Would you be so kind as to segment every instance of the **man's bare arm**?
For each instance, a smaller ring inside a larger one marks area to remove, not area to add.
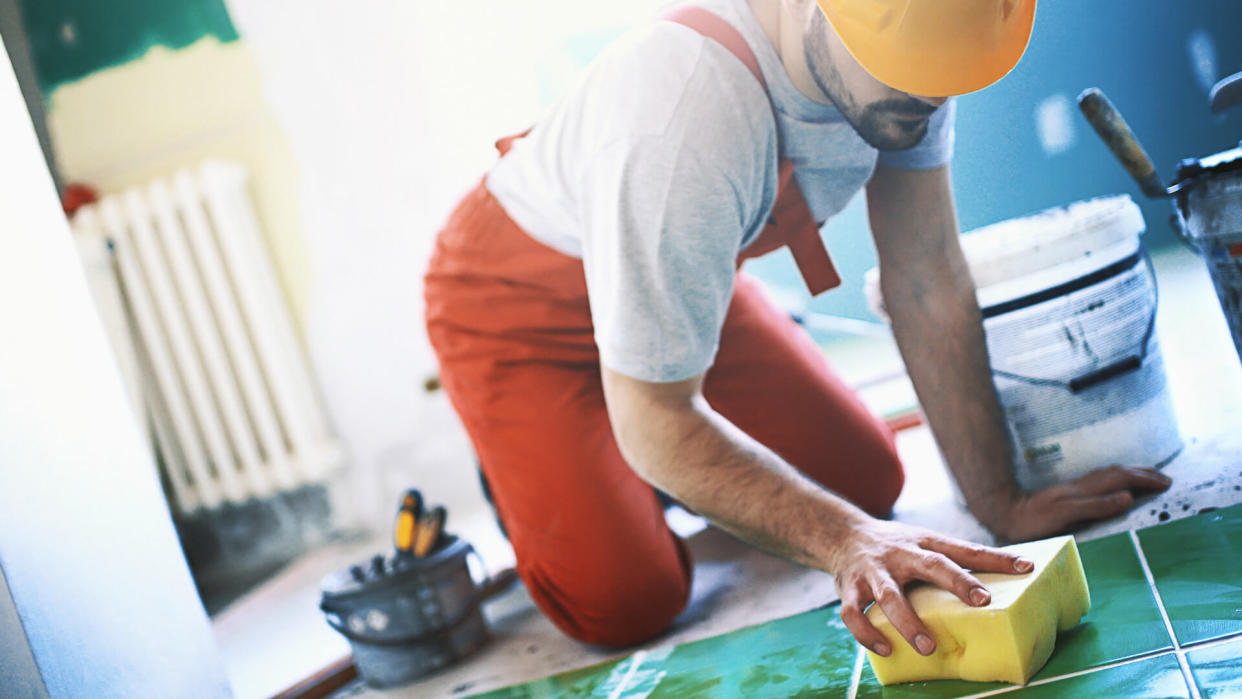
[[[971,509],[982,523],[1003,539],[1021,540],[1055,534],[1083,521],[1105,518],[1124,512],[1133,504],[1132,490],[1164,490],[1170,481],[1154,470],[1116,467],[1095,471],[1069,483],[1030,493],[1020,491],[1012,473],[1012,446],[992,380],[975,288],[961,248],[948,168],[913,171],[879,167],[867,188],[870,219],[880,263],[881,287],[899,347],[936,439]]]
[[[1023,572],[1030,564],[1010,554],[945,537],[923,529],[873,519],[852,504],[815,483],[710,408],[701,394],[702,376],[675,383],[651,383],[633,379],[604,368],[603,385],[613,429],[624,457],[640,476],[740,538],[799,563],[833,573],[842,599],[842,618],[857,640],[883,656],[892,652],[883,636],[866,620],[862,610],[875,599],[901,634],[921,653],[930,654],[936,645],[929,630],[917,617],[901,589],[909,580],[927,580],[955,593],[968,604],[987,604],[988,592],[963,567],[984,571]]]

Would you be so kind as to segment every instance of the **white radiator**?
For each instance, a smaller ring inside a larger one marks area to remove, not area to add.
[[[76,212],[72,224],[100,310],[113,341],[138,415],[146,414],[174,506],[183,513],[261,498],[322,479],[341,462],[341,450],[331,434],[248,197],[246,169],[234,163],[210,160],[197,168],[107,197]]]

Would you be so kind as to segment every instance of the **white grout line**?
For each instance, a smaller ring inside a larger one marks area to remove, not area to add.
[[[639,650],[631,656],[631,665],[615,689],[608,699],[618,699],[633,677],[637,669],[642,663],[647,654],[647,650]]]
[[[859,647],[852,672],[847,699],[856,699],[861,677],[865,653],[865,648]]]
[[[1138,560],[1149,585],[1164,624],[1175,650],[1181,649],[1155,582],[1154,578],[1140,543],[1136,530],[1129,530],[1129,535],[1136,552]]]
[[[1107,664],[1092,667],[1065,674],[1047,678],[1022,685],[1014,685],[960,697],[959,699],[979,699],[1008,693],[1031,687],[1043,685],[1079,676],[1091,674],[1176,653],[1170,650],[1162,650]]]
[[[1183,675],[1192,699],[1201,699],[1201,697],[1197,683],[1189,667],[1184,651],[1178,650],[1176,654]]]
[[[1174,651],[1192,699],[1201,699],[1197,684],[1191,671],[1181,645],[1178,640],[1174,631],[1162,598],[1155,583],[1154,577],[1142,547],[1136,530],[1130,530],[1129,535],[1137,554],[1138,559],[1152,592],[1155,601],[1171,641],[1174,645]]]
[[[1190,646],[1183,648],[1183,652],[1188,653],[1195,652],[1199,650],[1235,642],[1242,641],[1242,632],[1235,632],[1223,637],[1196,643]]]

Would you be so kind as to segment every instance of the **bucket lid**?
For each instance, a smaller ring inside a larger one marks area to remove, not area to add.
[[[1138,236],[1146,229],[1141,210],[1129,195],[1122,194],[1077,202],[1064,207],[1054,207],[1033,215],[1003,221],[976,229],[961,236],[961,244],[982,305],[987,306],[1046,288],[1104,267],[1133,254],[1138,247]],[[866,272],[864,291],[872,311],[888,320],[880,293],[878,268]]]
[[[1085,262],[1087,258],[1098,257],[1098,266],[1102,267],[1116,260],[1102,254],[1131,241],[1137,248],[1137,236],[1145,230],[1145,223],[1139,208],[1128,194],[1093,199],[1048,209],[1035,215],[1008,220],[980,228],[963,235],[961,241],[976,286],[981,289],[1070,263]]]

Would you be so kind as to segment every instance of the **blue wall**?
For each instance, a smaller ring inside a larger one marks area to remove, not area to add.
[[[1232,0],[1196,0],[1174,3],[1162,0],[1041,0],[1031,43],[1019,66],[1001,82],[979,93],[960,98],[957,155],[953,170],[958,194],[959,212],[964,229],[1097,195],[1127,192],[1140,199],[1137,189],[1078,112],[1074,99],[1085,87],[1100,87],[1128,121],[1166,180],[1172,180],[1178,159],[1196,157],[1233,146],[1242,136],[1242,107],[1222,117],[1209,114],[1206,91],[1212,81],[1242,70],[1242,3]],[[1041,148],[1034,123],[1038,103],[1059,92],[1073,103],[1075,143],[1063,152],[1050,156]],[[1167,242],[1173,239],[1166,220],[1170,211],[1167,202],[1140,201],[1153,239]],[[1190,49],[1194,42],[1217,56],[1210,76],[1202,76]]]
[[[1155,248],[1175,242],[1168,221],[1171,209],[1167,201],[1147,201],[1078,111],[1075,98],[1085,87],[1100,87],[1129,122],[1166,181],[1172,180],[1179,159],[1204,155],[1233,146],[1242,138],[1242,106],[1223,116],[1212,115],[1207,108],[1207,90],[1215,80],[1242,70],[1242,2],[1231,0],[1199,0],[1175,3],[1162,0],[1040,0],[1031,43],[1019,66],[1002,81],[978,93],[959,98],[956,156],[952,167],[960,221],[963,230],[1100,195],[1130,193],[1141,206],[1148,225],[1147,243]],[[845,280],[843,287],[811,301],[812,310],[874,320],[866,308],[861,287],[863,272],[876,264],[861,196],[825,227],[828,246]],[[1044,149],[1036,122],[1039,105],[1059,94],[1071,138],[1063,151]],[[747,268],[784,295],[806,297],[789,257],[774,255],[755,262]]]

